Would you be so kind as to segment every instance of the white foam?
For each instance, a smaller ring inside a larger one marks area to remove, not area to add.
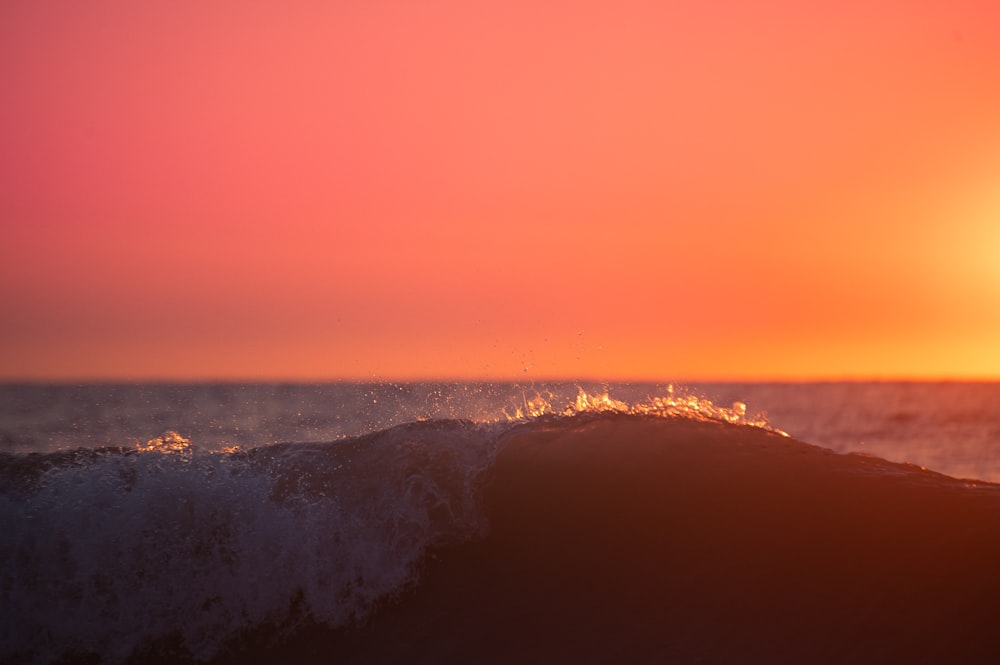
[[[457,424],[424,423],[339,443],[277,446],[243,453],[207,455],[171,438],[136,452],[106,454],[89,463],[64,465],[48,471],[35,491],[0,495],[0,585],[4,606],[0,638],[0,660],[18,656],[45,663],[73,653],[98,653],[105,662],[122,662],[145,642],[177,636],[197,659],[209,658],[237,632],[268,622],[282,623],[297,610],[335,627],[365,614],[375,603],[414,582],[417,564],[429,546],[482,532],[486,525],[475,501],[475,483],[492,458],[495,439],[486,428]]]

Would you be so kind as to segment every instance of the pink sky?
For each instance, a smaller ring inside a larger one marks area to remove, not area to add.
[[[1000,4],[985,2],[508,2],[56,2],[12,0],[0,10],[0,229],[0,379],[169,378],[173,379],[494,378],[524,377],[635,378],[1000,377]]]

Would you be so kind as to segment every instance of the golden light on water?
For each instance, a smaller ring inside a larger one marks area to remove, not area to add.
[[[175,453],[188,453],[191,449],[191,440],[172,430],[168,430],[159,436],[149,440],[144,444],[137,442],[135,447],[137,451],[144,452]]]
[[[574,400],[560,407],[553,395],[537,394],[530,398],[525,396],[523,407],[517,407],[511,412],[503,412],[507,421],[516,421],[549,415],[568,416],[589,413],[612,413],[723,422],[760,428],[788,437],[787,433],[771,426],[763,413],[747,417],[747,404],[737,401],[730,407],[721,407],[706,398],[690,394],[669,384],[665,396],[648,396],[644,402],[631,403],[611,397],[608,391],[589,393],[580,387]]]

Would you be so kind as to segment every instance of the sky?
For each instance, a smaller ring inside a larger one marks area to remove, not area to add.
[[[993,0],[594,2],[585,0],[253,1],[5,0],[0,12],[0,380],[331,380],[486,379],[717,380],[935,378],[1000,379],[1000,5]]]

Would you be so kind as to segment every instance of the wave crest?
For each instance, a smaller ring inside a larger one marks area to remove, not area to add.
[[[609,413],[714,421],[756,427],[788,437],[787,433],[771,426],[763,412],[747,416],[747,405],[739,400],[730,407],[717,406],[712,401],[669,384],[665,395],[647,396],[644,401],[630,402],[612,397],[607,389],[591,393],[579,387],[577,397],[561,406],[553,393],[537,393],[532,397],[525,396],[523,407],[517,407],[510,411],[504,411],[505,418],[510,421],[518,421],[550,415],[572,416],[580,414]]]

